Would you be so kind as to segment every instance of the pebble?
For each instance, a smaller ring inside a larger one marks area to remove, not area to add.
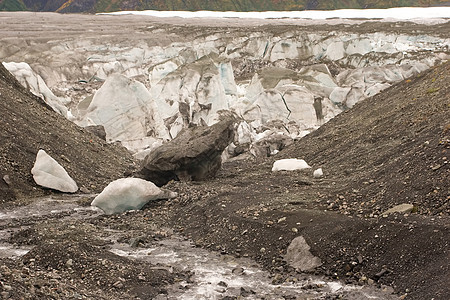
[[[232,270],[232,274],[241,275],[242,275],[246,272],[245,271],[242,267],[237,267]]]
[[[283,217],[281,218],[276,222],[280,223],[286,221],[286,217]]]
[[[220,286],[224,287],[228,287],[228,284],[226,282],[222,281],[221,281],[217,284]]]
[[[8,185],[11,185],[11,180],[9,175],[4,175],[3,178],[4,182]]]
[[[67,268],[68,267],[72,267],[73,265],[73,260],[72,259],[68,259],[66,263]]]

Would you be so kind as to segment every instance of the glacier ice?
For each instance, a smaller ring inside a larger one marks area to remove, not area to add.
[[[32,69],[27,63],[23,62],[18,63],[12,62],[3,62],[3,64],[8,71],[12,73],[15,77],[22,85],[28,89],[35,95],[42,98],[54,111],[68,118],[69,118],[70,114],[66,106],[64,106],[70,102],[66,99],[55,96],[51,90],[48,87],[42,78],[42,77],[35,73]]]
[[[373,32],[355,32],[342,27],[333,31],[312,31],[292,27],[285,31],[264,31],[258,28],[239,30],[193,32],[192,39],[179,36],[180,40],[170,38],[163,42],[147,39],[129,40],[129,44],[106,38],[98,41],[90,39],[56,40],[48,45],[40,44],[42,57],[46,57],[45,64],[38,60],[29,64],[40,77],[30,75],[30,66],[21,65],[14,74],[29,88],[37,87],[44,98],[62,101],[62,106],[53,105],[69,118],[72,111],[79,126],[104,125],[109,142],[119,141],[140,158],[163,142],[175,138],[183,129],[193,125],[214,125],[221,110],[232,110],[250,126],[244,129],[241,125],[235,145],[239,151],[244,144],[267,140],[270,154],[278,150],[273,138],[281,128],[268,126],[276,121],[283,121],[283,135],[296,139],[314,130],[344,110],[361,100],[373,95],[397,82],[423,71],[446,57],[450,39],[432,35],[389,31]],[[25,45],[10,60],[21,58],[26,62],[33,48]],[[158,26],[147,28],[158,36],[170,32]],[[57,95],[64,94],[72,100],[67,104],[65,99],[52,96],[49,86]],[[62,64],[60,59],[70,57],[71,64]],[[169,33],[177,36],[176,29]],[[7,41],[0,48],[8,47]],[[48,87],[42,85],[44,79]],[[64,105],[72,109],[68,112]],[[101,87],[99,82],[106,80]]]
[[[85,115],[81,116],[81,121],[76,121],[80,125],[103,125],[106,132],[108,141],[130,141],[144,138],[153,133],[153,136],[164,138],[168,137],[167,131],[159,114],[159,110],[156,109],[154,101],[145,86],[139,82],[118,74],[114,74],[108,78],[101,87],[95,94],[89,106],[86,111]]]
[[[151,182],[138,178],[121,178],[112,182],[98,195],[94,199],[91,204],[103,210],[107,214],[121,213],[130,210],[136,210],[141,209],[144,205],[150,201],[160,199],[168,199],[176,197],[176,193],[161,189]]]
[[[66,171],[60,164],[44,151],[45,150],[40,149],[37,154],[35,163],[31,171],[34,179],[37,184],[47,188],[69,193],[74,193],[78,191],[78,187],[75,181],[70,177]]]
[[[311,168],[304,160],[300,159],[282,159],[274,162],[272,169],[272,171],[287,171],[300,170],[304,169]]]

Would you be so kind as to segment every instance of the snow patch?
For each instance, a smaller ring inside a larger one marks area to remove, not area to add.
[[[240,12],[228,11],[224,12],[214,11],[156,11],[152,10],[138,11],[123,11],[108,13],[99,13],[101,14],[124,15],[130,14],[135,15],[143,15],[157,17],[204,18],[244,18],[267,19],[282,19],[286,18],[297,19],[315,19],[322,20],[334,18],[349,19],[391,19],[403,20],[426,19],[434,19],[439,18],[448,19],[450,15],[450,7],[398,7],[400,8],[377,9],[347,9],[324,11],[315,10],[301,11],[275,11],[253,12]]]

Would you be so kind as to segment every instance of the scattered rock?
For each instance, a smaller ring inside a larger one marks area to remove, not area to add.
[[[393,207],[384,212],[382,215],[388,215],[394,213],[409,213],[413,211],[414,207],[412,204],[408,204],[404,203]]]
[[[124,212],[128,210],[133,210],[140,209],[148,202],[152,200],[163,199],[168,199],[176,197],[176,193],[161,189],[151,182],[137,178],[123,178],[112,182],[92,201],[91,205],[98,207],[103,210],[107,214],[111,214]]]
[[[313,177],[315,178],[319,178],[323,177],[323,173],[322,168],[320,168],[316,169],[313,173]]]
[[[75,181],[71,178],[63,167],[43,150],[42,149],[38,151],[36,159],[34,166],[31,171],[34,179],[37,184],[47,188],[49,188],[63,192],[72,193],[77,193],[78,187]]]
[[[84,127],[86,130],[92,133],[101,139],[106,141],[106,134],[105,127],[102,125],[92,125]]]
[[[9,175],[4,175],[3,178],[3,180],[9,187],[11,184],[12,183]]]
[[[73,260],[72,259],[68,259],[66,263],[67,268],[68,267],[72,267],[73,265]]]
[[[247,297],[251,295],[254,295],[255,293],[254,291],[248,288],[241,287],[240,290],[240,296],[245,297]]]
[[[219,286],[224,287],[228,287],[228,284],[226,282],[222,281],[221,280],[218,284]]]
[[[232,272],[234,274],[239,275],[243,275],[245,272],[244,268],[240,267],[237,267],[233,269]]]
[[[287,247],[287,252],[284,258],[289,265],[300,271],[308,271],[320,266],[322,263],[320,258],[313,256],[310,251],[310,246],[306,242],[303,236],[298,236],[292,240],[291,244]]]

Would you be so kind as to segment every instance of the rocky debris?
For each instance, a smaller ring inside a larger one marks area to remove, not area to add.
[[[279,171],[288,171],[301,170],[311,168],[304,160],[300,159],[280,159],[282,160],[278,160],[273,163],[272,171],[274,172]]]
[[[310,251],[310,247],[303,236],[298,236],[292,240],[287,249],[286,254],[284,258],[289,265],[300,271],[308,271],[316,268],[322,265],[321,259],[312,255]]]
[[[154,183],[138,178],[122,178],[112,182],[92,201],[91,205],[98,207],[103,210],[107,214],[121,213],[130,210],[136,210],[141,208],[150,201],[160,199],[169,199],[177,196],[177,194],[169,191],[158,188]]]
[[[113,254],[105,249],[85,242],[75,242],[67,241],[54,241],[37,245],[28,253],[16,262],[7,262],[7,265],[2,265],[0,279],[4,282],[8,282],[9,285],[0,287],[7,295],[6,299],[92,299],[96,298],[107,299],[130,299],[135,298],[150,299],[163,290],[165,285],[173,281],[174,275],[164,270],[154,269],[148,264],[143,264],[122,258]],[[145,284],[146,288],[141,287]]]
[[[70,177],[66,171],[60,164],[44,151],[45,150],[40,149],[37,154],[35,163],[31,171],[33,178],[37,184],[47,188],[53,189],[58,191],[70,193],[74,193],[78,191],[78,187],[75,181]]]
[[[233,141],[234,133],[234,125],[236,121],[235,117],[231,115],[226,115],[217,123],[211,126],[199,126],[186,129],[181,132],[175,139],[164,144],[152,152],[145,158],[142,169],[139,171],[138,175],[160,186],[165,184],[171,180],[203,180],[213,178],[221,166],[221,155],[225,148]]]
[[[313,254],[321,259],[322,265],[313,271],[349,282],[378,286],[387,291],[393,288],[398,295],[408,294],[407,298],[420,300],[433,295],[438,299],[446,299],[450,289],[446,283],[449,272],[448,255],[449,225],[448,188],[448,150],[448,104],[450,64],[445,63],[388,89],[370,99],[363,101],[278,153],[277,157],[258,162],[251,160],[238,160],[225,163],[215,179],[189,188],[175,181],[168,186],[181,195],[171,203],[172,219],[180,230],[205,248],[225,250],[238,256],[249,256],[260,262],[275,274],[280,273],[274,282],[284,282],[291,267],[285,265],[283,256],[291,240],[300,235],[307,240]],[[309,172],[283,172],[283,176],[269,170],[276,159],[302,157],[313,166],[321,166],[326,172],[327,177],[311,185],[304,184]],[[399,203],[413,204],[418,211],[412,214],[391,214],[383,217],[382,213]]]
[[[60,97],[56,97],[53,93],[48,87],[45,82],[40,75],[36,74],[27,63],[23,62],[20,63],[10,62],[9,63],[3,62],[3,66],[10,72],[11,72],[15,77],[23,86],[29,90],[35,95],[42,98],[54,111],[62,115],[67,118],[70,118],[71,116],[66,106],[69,101],[65,99]]]
[[[272,132],[272,134],[268,134],[264,137],[250,145],[249,150],[252,155],[257,158],[263,158],[275,155],[280,151],[293,143],[293,138],[285,134],[277,132]]]
[[[319,178],[323,177],[323,172],[322,168],[317,168],[319,169],[314,170],[313,175],[314,178]]]
[[[1,63],[0,66],[0,128],[0,154],[0,176],[8,175],[11,182],[6,189],[10,192],[0,194],[0,204],[14,199],[13,195],[24,201],[30,197],[48,194],[50,190],[37,188],[30,171],[35,163],[37,153],[41,148],[57,160],[77,183],[81,187],[86,188],[93,192],[100,192],[103,187],[113,180],[121,177],[134,170],[135,163],[130,153],[123,146],[109,144],[94,136],[55,112],[40,98],[27,91]]]
[[[11,183],[10,180],[6,181],[5,178],[9,178],[9,175],[4,175],[0,181],[0,191],[4,198],[7,199],[15,199],[15,194],[13,190],[10,186]]]
[[[92,133],[103,140],[107,141],[106,140],[106,132],[104,126],[100,125],[91,125],[85,127],[86,130]]]
[[[395,213],[402,213],[404,214],[412,212],[414,208],[414,205],[405,203],[403,204],[397,205],[389,209],[382,213],[382,215],[387,215]]]

